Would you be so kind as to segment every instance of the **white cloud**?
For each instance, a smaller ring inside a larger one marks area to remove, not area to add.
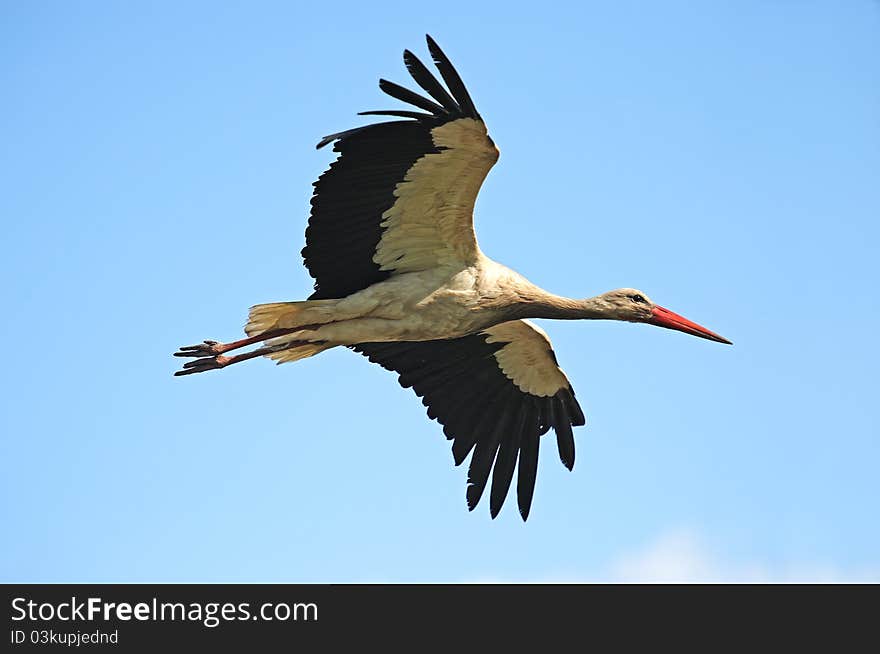
[[[695,530],[680,528],[663,532],[643,547],[623,554],[610,564],[607,581],[626,583],[684,583],[741,582],[764,583],[787,582],[880,582],[880,569],[854,570],[845,570],[833,565],[807,563],[790,565],[780,569],[773,569],[761,563],[727,561],[714,554]]]
[[[880,564],[869,567],[857,568],[825,563],[795,562],[781,566],[771,565],[765,562],[736,561],[718,554],[696,530],[689,528],[675,528],[663,531],[640,547],[622,553],[600,569],[599,574],[554,574],[533,578],[507,578],[490,576],[463,579],[462,583],[484,584],[490,583],[737,583],[880,583]]]

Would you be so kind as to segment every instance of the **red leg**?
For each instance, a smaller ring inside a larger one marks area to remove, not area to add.
[[[203,372],[210,370],[219,369],[260,356],[302,345],[307,344],[307,341],[291,341],[281,344],[259,348],[252,351],[232,356],[215,355],[190,361],[184,364],[183,368],[174,373],[175,377]],[[271,338],[272,336],[259,335],[260,337]]]
[[[229,351],[250,345],[300,330],[302,328],[298,327],[289,329],[280,329],[264,332],[255,336],[227,343],[222,343],[211,340],[206,340],[201,344],[181,347],[174,355],[180,357],[203,357],[219,355]]]
[[[208,357],[223,354],[229,351],[288,334],[298,331],[311,329],[319,325],[310,324],[295,327],[270,330],[250,337],[227,343],[222,343],[211,340],[206,340],[201,344],[181,347],[174,355],[180,357]]]

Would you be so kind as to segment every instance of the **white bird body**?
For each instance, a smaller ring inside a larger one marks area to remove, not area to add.
[[[289,340],[321,341],[338,345],[354,345],[366,342],[415,341],[457,338],[512,319],[525,312],[528,305],[526,297],[537,298],[542,291],[516,272],[481,255],[477,264],[463,269],[444,267],[396,275],[344,298],[287,303],[288,311],[273,311],[269,320],[263,318],[259,305],[255,306],[254,316],[246,328],[248,334],[308,325],[309,329],[284,337]]]
[[[410,74],[432,100],[381,79],[381,90],[428,113],[392,110],[365,113],[406,119],[367,125],[324,137],[318,147],[332,143],[339,156],[316,182],[303,256],[316,290],[306,301],[261,304],[252,307],[245,330],[249,338],[229,343],[210,341],[180,349],[176,356],[197,357],[175,375],[186,375],[219,368],[262,355],[281,363],[306,358],[333,347],[346,346],[399,375],[399,382],[421,396],[430,416],[443,424],[457,465],[472,454],[468,475],[467,506],[475,508],[492,473],[490,511],[494,518],[500,510],[517,469],[517,500],[523,520],[529,515],[536,476],[540,436],[554,429],[560,458],[569,470],[575,464],[572,428],[586,422],[567,377],[558,366],[548,335],[525,318],[609,319],[651,323],[722,342],[729,341],[653,303],[640,291],[624,288],[580,301],[547,293],[516,272],[486,257],[478,246],[473,224],[473,209],[480,186],[500,155],[458,74],[430,36],[427,44],[448,91],[409,50],[403,53]],[[224,353],[260,342],[264,347],[231,357]]]

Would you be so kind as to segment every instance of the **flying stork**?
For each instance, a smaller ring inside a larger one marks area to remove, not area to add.
[[[656,304],[638,289],[622,288],[586,299],[571,299],[551,294],[483,254],[476,241],[472,214],[478,190],[500,154],[457,71],[429,35],[426,44],[446,88],[410,50],[403,51],[404,62],[412,77],[431,99],[382,78],[378,84],[385,93],[421,111],[393,109],[360,113],[397,118],[335,133],[321,139],[316,148],[331,144],[339,156],[315,183],[302,257],[314,283],[314,293],[305,301],[260,304],[251,308],[243,339],[227,343],[212,341],[180,348],[175,356],[195,358],[174,375],[187,375],[224,367],[262,355],[281,363],[303,359],[337,346],[346,346],[399,376],[399,383],[421,397],[429,417],[442,424],[457,466],[471,455],[466,496],[468,508],[473,511],[485,490],[491,470],[490,515],[496,518],[507,495],[516,467],[518,508],[523,520],[529,516],[536,478],[540,437],[553,428],[561,463],[571,471],[576,456],[572,428],[586,423],[568,378],[559,366],[546,332],[526,319],[604,319],[648,323],[723,343],[730,341]],[[262,346],[237,356],[225,353],[260,342]]]

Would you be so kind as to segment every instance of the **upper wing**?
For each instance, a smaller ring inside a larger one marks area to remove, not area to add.
[[[475,334],[456,339],[416,342],[363,343],[352,348],[387,369],[399,372],[399,383],[404,387],[412,387],[428,409],[428,415],[443,424],[446,437],[454,441],[452,448],[455,464],[459,466],[473,449],[468,476],[467,503],[471,510],[477,505],[494,464],[490,497],[490,511],[493,518],[498,514],[506,497],[518,458],[517,493],[519,510],[524,520],[528,517],[536,478],[540,436],[554,427],[560,457],[566,468],[573,469],[575,454],[572,426],[585,425],[584,416],[568,380],[558,365],[549,340],[544,332],[527,321],[517,320],[497,325]]]
[[[396,110],[361,112],[370,115],[391,115],[409,119],[363,126],[324,137],[317,147],[333,142],[339,157],[316,182],[303,256],[306,267],[315,281],[314,299],[344,297],[399,272],[418,271],[445,264],[466,265],[474,262],[479,252],[473,228],[473,206],[482,183],[499,154],[455,69],[434,41],[427,36],[428,47],[449,92],[410,51],[404,51],[404,61],[414,79],[436,102],[382,79],[379,87],[390,95],[425,111],[421,112]]]

